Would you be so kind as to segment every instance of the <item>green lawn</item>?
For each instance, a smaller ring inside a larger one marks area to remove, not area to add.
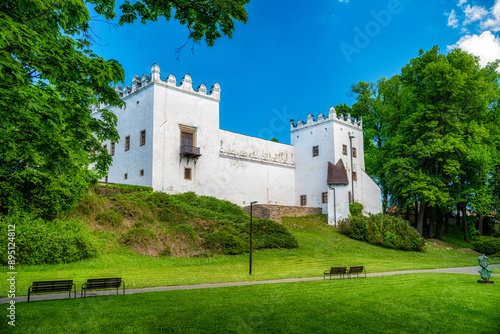
[[[409,252],[392,250],[350,239],[342,235],[335,229],[326,225],[326,216],[314,216],[305,218],[285,218],[284,223],[299,240],[299,248],[255,251],[253,261],[253,276],[248,274],[249,254],[233,256],[216,256],[209,258],[179,258],[143,256],[125,253],[105,254],[97,258],[76,263],[56,265],[18,266],[16,286],[18,295],[26,295],[28,287],[35,281],[62,279],[74,279],[79,291],[86,278],[122,277],[129,288],[220,282],[259,280],[282,278],[321,276],[324,270],[332,266],[347,266],[364,265],[369,273],[387,271],[467,266],[477,266],[477,255],[429,243],[426,252]],[[490,263],[500,263],[500,258],[490,258]],[[0,295],[5,297],[7,293],[3,288]],[[3,267],[4,272],[10,271]]]
[[[452,274],[414,274],[394,276],[328,280],[248,286],[161,292],[76,299],[69,299],[16,304],[16,332],[23,333],[348,333],[498,333],[500,324],[499,302],[500,298],[500,284],[477,284],[475,276]],[[10,330],[4,318],[0,324],[0,330],[5,333]]]

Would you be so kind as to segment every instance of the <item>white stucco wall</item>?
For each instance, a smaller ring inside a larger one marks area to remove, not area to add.
[[[222,130],[220,132],[219,169],[214,171],[211,190],[217,197],[222,198],[243,206],[255,200],[262,204],[294,205],[294,180],[294,150],[293,146]]]
[[[146,186],[152,186],[152,164],[153,158],[152,154],[153,138],[153,86],[150,84],[124,97],[123,100],[126,104],[124,108],[119,108],[113,107],[109,109],[114,112],[117,117],[117,124],[116,129],[120,137],[120,141],[115,144],[115,153],[113,157],[113,161],[108,173],[108,182],[113,183],[128,184]],[[146,144],[140,147],[140,132],[146,129]],[[130,149],[125,152],[125,137],[130,135]],[[108,152],[111,152],[111,142],[108,140],[102,144],[107,146]],[[100,117],[100,112],[93,113],[93,117]],[[140,170],[144,170],[144,176],[140,176]],[[126,172],[127,180],[123,179]]]

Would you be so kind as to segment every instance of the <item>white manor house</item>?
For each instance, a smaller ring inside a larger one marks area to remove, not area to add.
[[[159,66],[154,64],[151,69],[151,75],[133,76],[132,86],[116,87],[117,92],[126,104],[123,108],[110,107],[117,117],[117,130],[120,136],[120,143],[103,142],[114,159],[104,182],[148,186],[155,190],[172,194],[192,191],[199,195],[211,196],[245,206],[254,201],[264,204],[292,206],[321,207],[324,214],[328,213],[328,223],[334,225],[349,214],[349,201],[362,203],[365,213],[379,213],[382,209],[380,188],[365,172],[362,126],[359,122],[337,117],[335,109],[331,108],[326,116],[320,113],[316,119],[308,113],[306,121],[291,121],[291,145],[266,140],[219,129],[219,118],[220,86],[216,82],[209,91],[203,83],[195,91],[190,75],[186,74],[178,85],[175,75],[170,74],[166,80],[161,79]],[[91,111],[94,117],[101,117],[97,107]]]

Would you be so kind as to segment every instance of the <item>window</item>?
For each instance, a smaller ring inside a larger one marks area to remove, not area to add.
[[[187,180],[192,180],[192,169],[190,168],[185,168],[184,171],[184,179]]]
[[[318,156],[319,156],[319,146],[313,146],[312,151],[312,153],[313,157]]]
[[[351,199],[351,191],[349,191],[348,194],[348,202],[351,203],[352,202]]]
[[[113,141],[111,144],[110,150],[111,150],[110,152],[111,156],[114,156],[115,152],[115,144]]]
[[[144,175],[144,169],[141,169],[140,172],[140,177],[143,177]]]
[[[105,177],[105,181],[103,182],[108,183],[108,172]]]
[[[146,141],[146,130],[144,130],[140,132],[140,146],[141,146],[145,145]]]
[[[300,198],[300,205],[303,206],[307,205],[307,195],[301,195]]]
[[[343,155],[347,155],[347,145],[342,145],[342,153]]]
[[[194,135],[193,133],[181,132],[181,147],[190,148],[192,148],[194,143]]]
[[[322,203],[324,204],[328,203],[328,192],[322,192]]]
[[[107,150],[107,145],[103,145],[104,150],[108,151]]]
[[[357,156],[356,149],[354,146],[352,149],[352,155],[355,159]]]
[[[124,173],[124,180],[127,180],[128,178],[128,173]]]
[[[125,139],[125,151],[128,151],[130,148],[130,136],[126,136]]]
[[[357,172],[352,172],[352,177],[353,181],[357,181]]]

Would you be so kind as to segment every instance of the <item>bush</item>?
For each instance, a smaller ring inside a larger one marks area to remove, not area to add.
[[[9,225],[15,225],[15,261],[19,264],[35,265],[44,264],[54,264],[76,262],[87,258],[91,258],[97,256],[97,243],[95,237],[87,226],[78,220],[63,221],[59,220],[47,221],[40,218],[35,218],[34,214],[19,214],[14,216],[4,217],[1,221],[1,225],[2,237],[0,241],[1,262],[2,266],[7,264],[7,252],[8,244],[7,233]]]
[[[403,250],[412,250],[425,251],[425,240],[421,238],[416,229],[411,226],[409,222],[397,217],[378,214],[366,217],[362,216],[352,216],[339,222],[339,228],[340,232],[354,239],[364,241],[387,248]]]
[[[118,227],[122,225],[124,219],[121,215],[114,211],[110,210],[106,210],[97,214],[95,218],[98,224],[107,226]]]
[[[235,255],[245,253],[248,249],[248,245],[237,235],[233,234],[226,230],[221,230],[210,234],[205,237],[204,246],[211,250],[221,254],[231,255]]]
[[[363,215],[362,210],[363,212],[363,205],[360,203],[356,202],[354,203],[350,203],[349,205],[350,215],[353,216],[361,216]]]
[[[123,234],[121,238],[122,243],[132,246],[146,246],[156,240],[155,232],[150,229],[146,228],[134,228]]]
[[[499,253],[500,253],[500,238],[498,238],[490,236],[477,236],[479,237],[475,237],[472,241],[473,249],[478,252],[481,253],[488,255]]]
[[[298,247],[298,241],[283,225],[268,219],[253,219],[253,246],[255,249],[274,248],[294,248]],[[249,236],[250,230],[250,223],[247,223],[243,228],[245,233]]]

